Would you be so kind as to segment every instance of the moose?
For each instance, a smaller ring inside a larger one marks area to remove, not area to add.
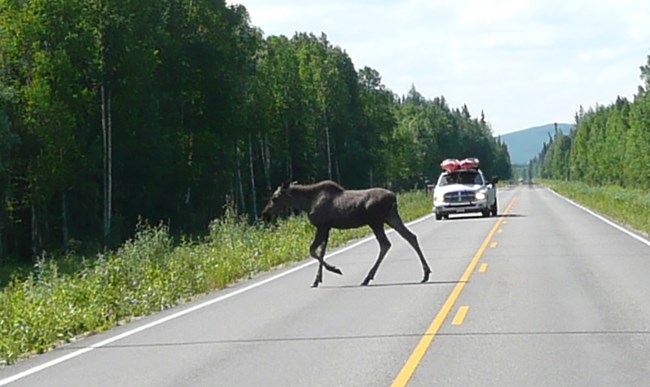
[[[331,228],[344,229],[356,228],[368,225],[372,230],[380,246],[379,256],[363,281],[361,285],[366,286],[372,281],[381,263],[391,246],[384,230],[384,224],[387,224],[397,231],[416,251],[422,265],[424,276],[421,282],[428,282],[431,271],[418,243],[416,235],[407,229],[398,213],[396,195],[392,191],[382,188],[372,188],[361,190],[347,190],[329,179],[313,184],[305,185],[287,181],[277,188],[262,212],[262,219],[266,221],[289,209],[306,212],[310,223],[316,227],[315,237],[310,247],[310,255],[320,263],[312,287],[318,287],[322,282],[322,269],[341,275],[341,269],[326,262],[324,258]]]

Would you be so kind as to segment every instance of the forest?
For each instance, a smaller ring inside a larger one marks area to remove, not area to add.
[[[611,105],[590,107],[587,111],[581,107],[575,116],[575,128],[567,135],[556,129],[554,134],[544,146],[538,157],[531,162],[530,167],[531,175],[549,179],[581,182],[595,186],[614,186],[645,190],[650,189],[650,55],[646,64],[640,67],[642,83],[632,101],[619,96]]]
[[[177,235],[207,234],[210,221],[221,216],[227,206],[255,220],[273,188],[285,180],[308,182],[331,178],[347,188],[382,186],[397,190],[420,188],[437,177],[442,158],[477,156],[486,175],[509,178],[511,169],[507,146],[494,136],[484,113],[472,118],[468,106],[450,107],[443,96],[427,99],[413,87],[401,96],[384,86],[380,73],[369,66],[356,67],[344,49],[329,42],[326,34],[297,33],[293,36],[267,36],[250,22],[245,6],[213,0],[0,0],[0,264],[7,259],[29,262],[48,253],[118,246],[133,235],[137,224],[162,222]],[[648,154],[633,153],[633,149],[648,149],[649,134],[636,128],[648,120],[650,101],[645,90],[634,104],[626,102],[581,115],[577,133],[570,137],[577,149],[592,149],[593,144],[606,138],[605,130],[629,137],[624,154],[599,161],[597,176],[575,163],[575,176],[603,180],[600,174],[629,154],[644,158],[631,160],[649,166]],[[642,172],[648,185],[648,168],[633,168],[637,183]],[[580,129],[593,124],[604,125],[602,129]],[[547,147],[548,158],[559,139]]]

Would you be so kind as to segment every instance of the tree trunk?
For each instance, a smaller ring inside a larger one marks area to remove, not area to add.
[[[340,173],[339,162],[337,157],[335,160],[335,166],[336,178],[338,182],[342,182]]]
[[[42,239],[40,234],[38,225],[39,219],[37,206],[33,202],[31,205],[31,230],[32,252],[32,256],[36,257],[41,254],[42,246]]]
[[[332,163],[331,150],[330,131],[328,123],[327,114],[327,110],[328,109],[324,108],[323,113],[323,120],[325,132],[326,140],[327,163],[327,168],[328,177],[331,181],[333,177],[332,172]]]
[[[263,168],[267,189],[270,192],[272,189],[270,177],[270,171],[271,157],[270,152],[268,148],[268,140],[267,136],[260,136],[260,152]]]
[[[187,162],[188,170],[190,171],[189,176],[187,188],[185,198],[185,205],[189,206],[191,202],[191,188],[192,180],[191,175],[192,177],[193,153],[193,131],[190,130],[189,140],[188,149],[189,147]],[[184,127],[185,105],[184,101],[181,105],[180,120],[180,126]]]
[[[107,215],[107,229],[106,236],[110,235],[111,231],[112,219],[112,193],[113,189],[112,162],[112,116],[111,93],[109,89],[108,96],[108,183],[107,181],[108,186]]]
[[[292,161],[291,140],[288,122],[285,121],[285,129],[286,151],[286,174],[291,182],[293,179],[293,166]]]
[[[67,196],[65,189],[64,191],[63,189],[61,198],[62,214],[62,227],[63,245],[66,252],[69,250],[69,241],[70,241],[68,221]]]
[[[5,239],[4,224],[3,219],[0,218],[0,267],[2,266],[4,259],[5,253],[4,248],[5,250]],[[0,213],[0,216],[2,216],[2,213]]]
[[[254,170],[253,156],[252,137],[251,133],[249,133],[248,140],[249,163],[251,183],[252,207],[252,214],[257,218],[257,201],[256,186]]]
[[[6,205],[4,206],[0,206],[0,267],[2,264],[5,256],[6,250],[5,252],[6,246],[6,234],[5,230],[7,222],[8,214],[7,215]],[[6,193],[3,198],[4,200],[4,204],[8,203],[8,196]]]
[[[106,221],[107,217],[107,201],[108,197],[107,192],[107,180],[108,171],[107,164],[108,166],[107,149],[107,135],[106,104],[105,88],[103,84],[100,87],[101,109],[102,142],[103,154],[103,223],[103,227],[104,237],[106,237],[107,233]]]
[[[332,177],[332,163],[331,156],[330,139],[330,135],[328,126],[326,124],[325,128],[326,140],[327,161],[328,175],[328,177],[331,181]]]
[[[104,85],[100,85],[101,103],[101,117],[103,141],[104,183],[104,193],[103,230],[105,238],[109,236],[111,229],[112,197],[112,129],[111,102],[110,90],[108,96]]]
[[[237,145],[235,150],[236,164],[236,171],[237,169],[236,182],[237,190],[239,194],[239,200],[240,204],[239,208],[240,208],[242,212],[246,213],[246,205],[244,195],[243,182],[241,172],[241,164],[239,158],[239,150]]]

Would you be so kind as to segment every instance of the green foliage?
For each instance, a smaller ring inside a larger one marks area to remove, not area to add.
[[[478,118],[472,118],[466,105],[459,109],[452,109],[447,106],[444,97],[436,98],[432,101],[427,100],[412,87],[408,95],[399,105],[397,111],[398,126],[394,133],[387,158],[392,169],[391,175],[398,186],[411,186],[422,183],[426,180],[435,181],[440,171],[439,163],[446,158],[455,158],[476,157],[480,159],[483,172],[488,176],[498,175],[503,179],[510,179],[512,172],[507,146],[499,139],[495,139],[483,114]]]
[[[566,135],[556,130],[555,136],[545,143],[540,155],[532,162],[530,168],[539,177],[553,179],[578,181],[597,186],[615,185],[625,187],[643,189],[650,188],[650,127],[650,94],[647,89],[648,65],[641,67],[642,72],[641,77],[646,83],[645,87],[640,87],[632,102],[618,96],[615,102],[607,106],[597,106],[586,111],[581,107],[577,113],[575,129]]]
[[[62,274],[56,260],[46,259],[39,260],[36,271],[23,280],[15,279],[0,292],[0,363],[11,363],[30,353],[41,353],[60,343],[72,340],[77,335],[101,331],[130,318],[156,312],[215,289],[221,288],[262,271],[305,258],[315,231],[304,216],[287,218],[270,227],[250,226],[246,220],[228,209],[224,217],[211,223],[209,235],[199,241],[183,240],[175,244],[166,226],[139,225],[135,237],[127,241],[115,252],[105,252],[92,261],[84,261],[80,270],[71,274]],[[403,218],[409,220],[430,212],[431,198],[423,192],[412,192],[397,196]],[[368,228],[333,232],[329,246],[331,248],[369,233]]]
[[[44,251],[69,251],[75,243],[115,247],[130,237],[139,218],[169,224],[171,234],[203,235],[210,221],[223,215],[225,204],[232,202],[239,212],[254,220],[274,186],[288,179],[306,183],[330,178],[350,189],[381,185],[395,190],[410,189],[436,177],[441,159],[448,157],[479,156],[484,172],[505,178],[510,174],[507,148],[493,137],[484,116],[472,119],[466,106],[458,110],[448,107],[442,96],[430,102],[414,90],[402,100],[382,84],[380,74],[367,66],[358,71],[345,50],[332,44],[325,34],[296,33],[293,37],[275,36],[264,38],[260,30],[251,25],[245,7],[206,0],[185,1],[161,0],[84,2],[78,0],[20,1],[0,0],[0,95],[11,94],[11,98],[0,98],[0,196],[4,205],[0,211],[0,259],[10,255],[29,262]]]

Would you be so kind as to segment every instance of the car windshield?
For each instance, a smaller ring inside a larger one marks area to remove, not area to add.
[[[482,177],[480,173],[476,171],[454,171],[456,172],[446,173],[441,176],[439,180],[438,186],[443,186],[453,184],[476,185],[483,185],[484,183]]]

